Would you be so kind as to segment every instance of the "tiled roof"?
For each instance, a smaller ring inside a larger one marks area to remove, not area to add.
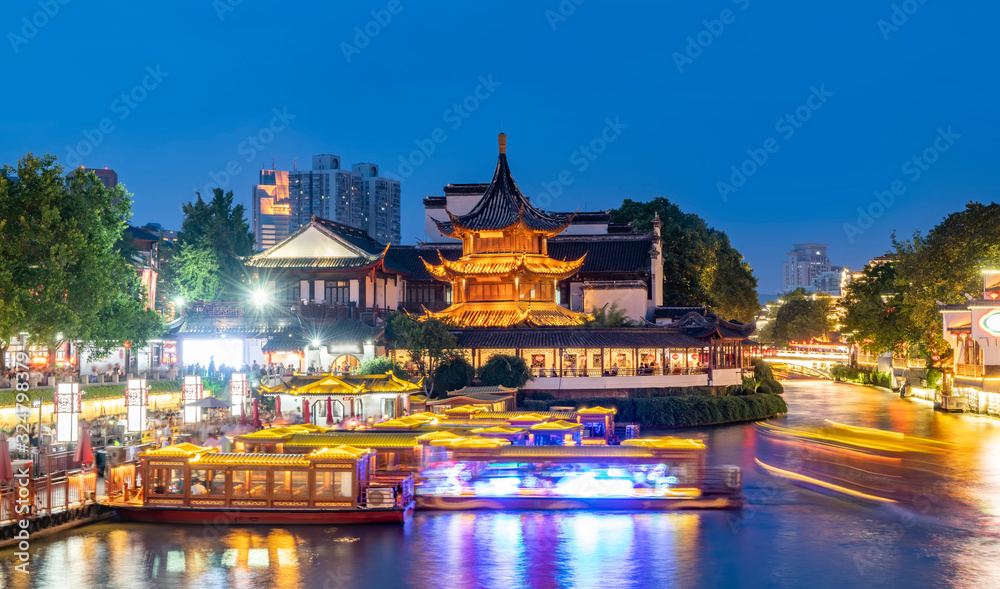
[[[498,395],[496,394],[504,395],[516,393],[518,389],[505,387],[501,385],[496,385],[492,386],[466,386],[457,390],[447,392],[447,396],[467,396],[473,394],[479,394],[484,393]]]
[[[302,351],[311,341],[312,337],[318,337],[324,342],[335,342],[341,346],[347,343],[358,343],[360,352],[362,342],[371,341],[380,335],[382,327],[371,326],[361,321],[351,320],[342,320],[333,322],[310,329],[303,328],[294,333],[288,333],[281,337],[273,337],[264,344],[263,352],[289,352]],[[312,332],[313,336],[305,337]]]
[[[586,258],[578,273],[585,276],[594,273],[620,273],[649,274],[651,269],[650,254],[652,243],[648,236],[627,235],[623,236],[597,235],[593,236],[562,236],[553,238],[548,241],[547,251],[550,257],[561,260],[575,260],[586,254]]]
[[[384,251],[385,245],[375,240],[364,230],[352,227],[326,219],[313,215],[311,221],[317,225],[336,235],[366,252],[372,255],[379,255]]]
[[[482,230],[501,230],[521,223],[529,229],[542,232],[555,233],[565,229],[572,217],[552,215],[534,207],[518,188],[511,175],[506,156],[501,146],[501,151],[492,181],[480,200],[467,214],[457,216],[449,214],[451,222],[437,222],[439,228],[444,235],[454,236],[456,228],[475,231]],[[505,140],[505,136],[501,138],[502,145]]]
[[[463,399],[468,399],[475,402],[488,403],[493,403],[505,400],[511,397],[511,393],[505,394],[472,393],[470,394],[463,394],[455,396],[449,396],[449,398],[425,402],[430,406],[451,403]]]
[[[516,325],[527,325],[545,327],[581,325],[587,320],[588,315],[572,311],[553,302],[519,302],[515,304],[505,301],[497,302],[464,302],[455,304],[440,312],[426,312],[429,317],[443,320],[458,327],[468,327],[487,326],[508,327]]]
[[[371,266],[379,260],[379,256],[365,257],[307,257],[285,258],[274,257],[270,258],[257,258],[252,261],[248,261],[248,265],[257,268],[304,268],[343,269],[359,269]]]
[[[583,348],[703,348],[707,343],[683,333],[658,329],[561,329],[550,328],[546,329],[491,329],[455,331],[459,348],[474,349]]]
[[[347,445],[357,448],[387,449],[392,448],[411,448],[417,446],[417,438],[427,432],[385,432],[373,433],[344,431],[313,434],[293,434],[284,444],[284,448],[317,448]]]
[[[213,453],[203,455],[194,465],[206,466],[213,465],[237,465],[260,466],[270,465],[281,466],[297,466],[308,467],[311,462],[302,456],[304,455],[290,454],[233,453]]]
[[[487,256],[469,256],[457,261],[444,260],[438,266],[424,260],[428,273],[441,280],[448,280],[460,277],[500,276],[516,275],[526,277],[535,276],[556,279],[564,279],[575,274],[584,262],[584,257],[571,261],[564,261],[533,254],[495,254]]]

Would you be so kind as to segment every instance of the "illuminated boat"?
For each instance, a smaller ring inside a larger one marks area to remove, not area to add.
[[[320,449],[307,454],[219,453],[218,449],[180,444],[139,454],[141,485],[110,490],[110,504],[124,521],[200,524],[333,524],[403,522],[411,517],[415,506],[413,476],[407,473],[373,473],[373,450],[344,446]],[[116,480],[136,481],[134,474],[114,473]]]
[[[503,439],[474,436],[430,441],[429,446],[441,451],[437,456],[429,455],[416,493],[418,509],[455,510],[486,509],[537,509],[554,510],[577,509],[622,510],[717,509],[734,508],[742,506],[742,484],[740,468],[734,466],[706,467],[704,461],[705,447],[702,441],[672,438],[626,440],[621,446],[516,446]]]
[[[920,489],[940,479],[943,467],[933,459],[946,453],[949,445],[945,443],[881,430],[844,425],[828,421],[828,426],[811,431],[789,429],[766,423],[756,423],[757,464],[766,471],[805,487],[874,502],[893,503],[911,501]]]

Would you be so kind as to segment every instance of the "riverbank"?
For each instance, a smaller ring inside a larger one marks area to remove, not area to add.
[[[618,410],[614,420],[619,422],[636,423],[644,427],[659,428],[690,427],[748,422],[771,418],[789,412],[786,403],[779,394],[757,393],[746,395],[694,395],[639,398],[601,398],[581,399],[572,402],[578,407],[602,406]],[[547,409],[553,406],[565,406],[571,402],[565,400],[552,400],[542,401],[526,401],[523,408],[527,411]]]

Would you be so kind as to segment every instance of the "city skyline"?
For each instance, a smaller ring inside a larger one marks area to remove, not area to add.
[[[996,43],[986,27],[997,7],[949,7],[926,4],[892,29],[893,7],[853,3],[837,8],[797,7],[791,21],[778,17],[778,8],[743,1],[712,6],[643,6],[643,18],[614,7],[583,3],[564,16],[554,7],[529,4],[485,16],[472,7],[425,6],[406,2],[366,43],[364,30],[387,5],[378,3],[337,8],[315,5],[309,23],[292,14],[254,6],[125,7],[96,15],[68,3],[29,39],[17,25],[40,9],[33,3],[3,6],[12,33],[26,40],[9,47],[8,75],[37,89],[11,98],[0,157],[9,165],[26,151],[55,153],[66,165],[113,168],[136,198],[133,223],[180,227],[180,203],[220,183],[250,210],[249,193],[261,168],[318,153],[337,153],[350,162],[377,162],[402,180],[402,242],[423,239],[422,200],[447,184],[487,182],[496,132],[506,130],[523,192],[548,210],[599,210],[616,207],[624,197],[641,200],[663,195],[727,234],[752,265],[765,295],[781,284],[777,266],[789,242],[820,241],[837,247],[840,263],[855,268],[887,250],[894,229],[901,238],[933,227],[944,215],[971,200],[987,202],[999,196],[994,137],[1000,128],[990,97],[993,84],[967,56],[992,52]],[[235,92],[272,71],[308,62],[321,53],[332,75],[308,80],[299,89],[263,83],[253,92]],[[102,62],[112,51],[118,56],[95,77],[88,68],[71,68],[57,78],[40,75],[31,64],[63,59],[65,46],[78,47],[77,62]],[[279,47],[246,45],[263,23],[302,30]],[[336,79],[365,77],[369,71],[385,77],[385,91],[338,92]],[[760,239],[759,225],[766,222],[785,237],[778,243]],[[114,28],[117,39],[97,39],[87,33],[94,25]],[[156,20],[168,34],[134,26],[136,19]],[[72,103],[57,97],[66,85],[81,90]],[[926,39],[951,37],[956,29],[964,32],[947,44],[927,44]],[[849,36],[857,41],[851,48],[829,51]],[[641,91],[622,94],[618,88],[636,81]],[[450,63],[430,78],[428,63]],[[731,9],[730,23],[720,21],[722,9]],[[600,43],[594,43],[593,30],[606,31]],[[787,21],[825,25],[787,27]],[[745,180],[731,170],[746,167]],[[373,120],[383,129],[372,136]]]

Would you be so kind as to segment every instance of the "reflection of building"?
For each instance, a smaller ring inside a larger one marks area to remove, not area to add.
[[[259,184],[253,188],[253,227],[257,240],[256,247],[260,250],[266,249],[280,242],[316,216],[363,230],[380,242],[397,244],[401,241],[400,204],[400,181],[380,177],[377,165],[369,163],[354,164],[350,170],[341,169],[339,156],[323,154],[312,157],[312,170],[261,170]]]

